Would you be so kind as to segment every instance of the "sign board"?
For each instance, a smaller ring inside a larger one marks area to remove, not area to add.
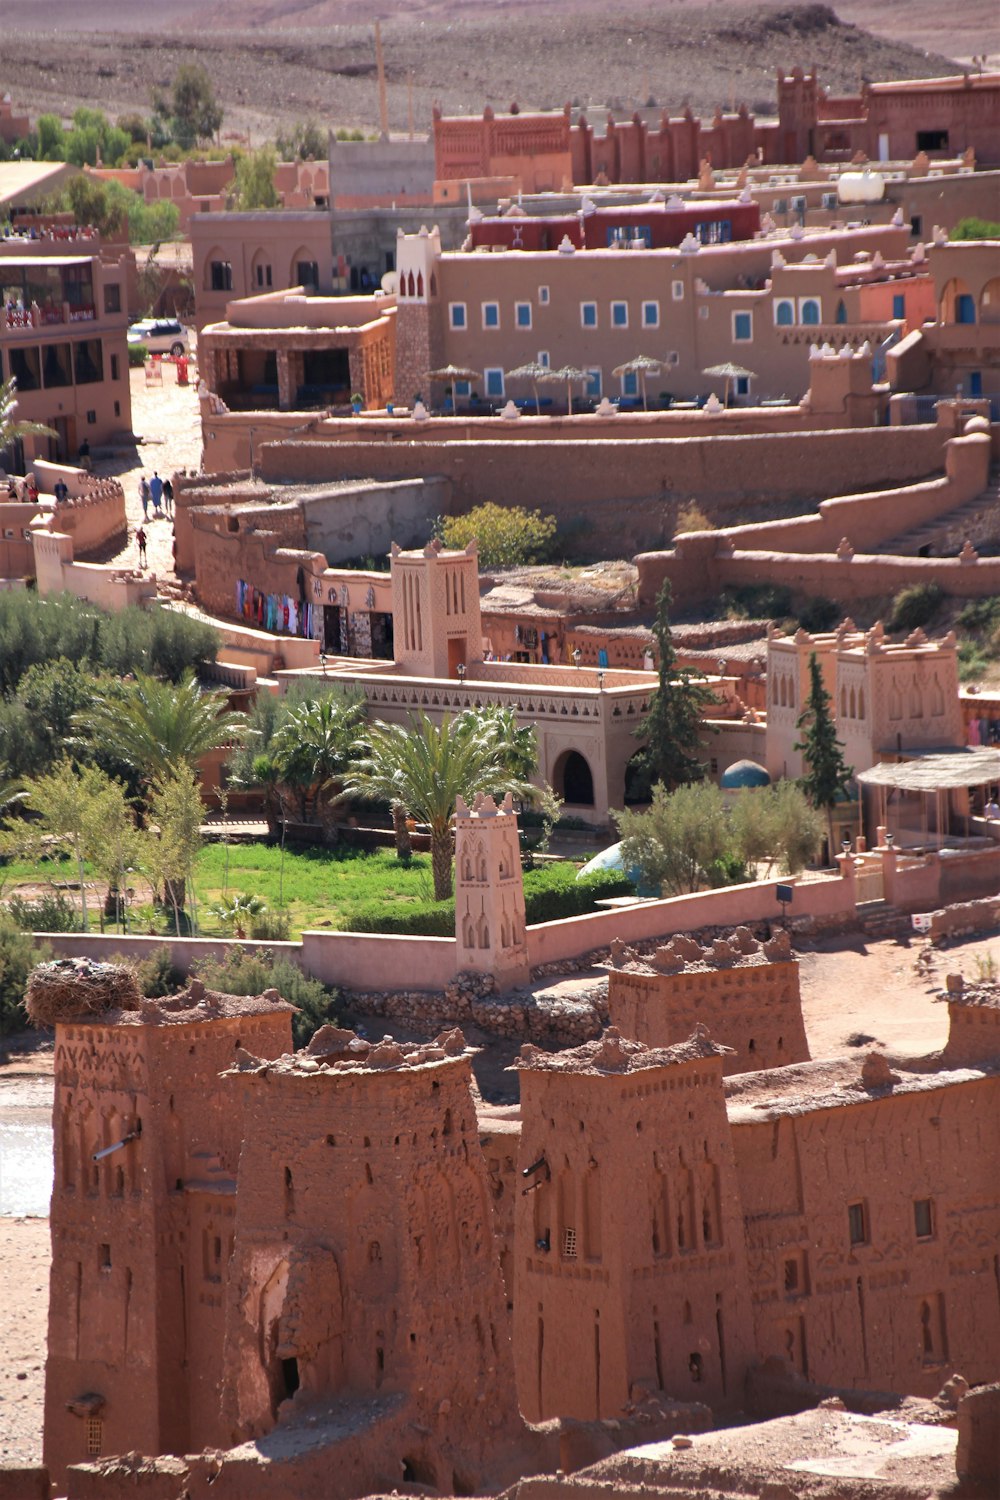
[[[911,915],[911,921],[913,930],[920,933],[925,933],[931,931],[932,921],[932,914],[928,913],[915,913]]]
[[[778,884],[776,888],[776,897],[779,903],[784,905],[791,904],[793,900],[794,890],[793,886],[786,884]]]

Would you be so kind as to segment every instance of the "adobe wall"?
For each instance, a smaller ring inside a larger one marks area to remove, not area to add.
[[[798,960],[793,957],[786,932],[761,945],[742,927],[729,940],[720,939],[704,949],[693,939],[681,935],[643,961],[619,944],[613,944],[608,997],[610,1021],[621,1033],[656,1049],[684,1041],[700,1023],[713,1039],[730,1050],[723,1059],[724,1076],[810,1060],[801,1007]]]
[[[543,495],[546,511],[556,514],[569,549],[578,533],[587,552],[610,549],[616,557],[661,543],[673,535],[678,506],[693,496],[721,512],[759,500],[817,500],[835,492],[920,479],[942,466],[942,435],[936,427],[906,427],[734,437],[614,441],[523,443],[514,440],[443,443],[356,444],[293,440],[260,446],[260,470],[265,479],[312,483],[361,476],[387,481],[419,475],[444,477],[451,485],[450,513],[457,513],[501,495],[506,503],[536,507]]]
[[[780,921],[781,912],[775,892],[778,881],[766,881],[643,903],[631,908],[590,914],[527,927],[529,955],[533,967],[609,948],[614,938],[628,944],[714,926],[733,928],[753,921]],[[854,883],[846,866],[845,874],[802,883],[792,882],[795,897],[789,912],[790,919],[846,917],[854,913]]]
[[[224,1099],[238,1095],[259,1126],[244,1139],[238,1178],[235,1251],[228,1275],[223,1407],[233,1437],[255,1440],[321,1398],[371,1400],[399,1392],[408,1407],[410,1436],[371,1434],[370,1474],[388,1470],[391,1453],[449,1491],[452,1462],[477,1486],[494,1450],[517,1431],[512,1357],[484,1163],[472,1099],[470,1059],[460,1032],[449,1032],[427,1046],[397,1044],[388,1037],[374,1047],[349,1033],[324,1027],[305,1052],[271,1064],[241,1055],[225,1080]]]
[[[450,484],[436,476],[393,483],[358,482],[332,492],[327,496],[309,496],[304,501],[307,546],[324,554],[331,565],[350,559],[385,556],[394,540],[402,547],[423,546],[434,518],[450,510]]]
[[[33,566],[38,594],[43,595],[67,592],[78,598],[92,602],[113,613],[130,605],[140,605],[157,597],[155,577],[141,570],[74,561],[72,538],[62,533],[33,530],[32,535]]]
[[[652,1051],[611,1029],[600,1040],[554,1055],[525,1045],[517,1063],[521,1092],[522,1135],[518,1164],[524,1184],[515,1209],[515,1344],[519,1406],[529,1422],[558,1414],[584,1419],[618,1417],[634,1386],[723,1408],[740,1403],[746,1366],[751,1356],[749,1296],[735,1165],[723,1098],[720,1058],[704,1031],[681,1046]]]
[[[943,1058],[951,1067],[977,1067],[994,1063],[1000,1053],[1000,994],[995,983],[983,982],[966,990],[960,981],[953,991],[953,978],[949,976],[947,987],[949,1034]]]
[[[148,1002],[142,1012],[112,1012],[109,1020],[56,1025],[53,1128],[55,1156],[44,1443],[45,1460],[58,1487],[68,1465],[88,1457],[87,1418],[98,1419],[100,1452],[180,1452],[221,1439],[216,1398],[222,1345],[221,1300],[214,1295],[212,1265],[204,1259],[202,1231],[222,1243],[225,1175],[234,1176],[244,1124],[221,1096],[216,1079],[241,1039],[272,1057],[291,1047],[290,1006],[257,1002],[237,1002],[239,1013],[227,1017],[196,1006],[197,989],[188,1002]],[[199,1223],[186,1190],[215,1174],[215,1201]],[[129,1137],[126,1145],[96,1164],[92,1153]],[[192,1224],[198,1225],[197,1244],[191,1245]]]
[[[726,1088],[744,1213],[758,1357],[782,1356],[809,1379],[825,1384],[932,1396],[956,1369],[974,1384],[995,1377],[1000,1340],[1000,1305],[992,1290],[1000,1211],[996,1188],[996,1163],[1000,1146],[995,1080],[966,1074],[910,1076],[902,1087],[884,1059],[875,1059],[886,1079],[823,1088],[822,1063],[803,1068],[800,1098],[784,1082],[784,1099],[752,1105],[740,1097],[744,1083],[766,1099],[769,1082],[734,1079]],[[929,1224],[917,1218],[916,1202],[928,1204]],[[849,1219],[849,1204],[859,1205],[854,1226]]]

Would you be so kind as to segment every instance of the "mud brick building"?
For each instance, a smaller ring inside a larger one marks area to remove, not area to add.
[[[609,1011],[611,1021],[622,1033],[656,1049],[684,1042],[699,1024],[724,1046],[723,1075],[770,1069],[809,1060],[809,1050],[802,1015],[799,984],[799,965],[785,932],[762,944],[745,929],[737,929],[731,939],[719,939],[704,951],[695,940],[679,935],[644,961],[620,943],[614,951],[609,976]]]

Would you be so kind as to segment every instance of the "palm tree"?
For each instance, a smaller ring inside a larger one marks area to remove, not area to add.
[[[279,770],[282,782],[298,794],[303,815],[309,791],[315,789],[317,811],[324,821],[330,814],[341,789],[344,775],[357,757],[359,731],[366,718],[363,704],[348,699],[326,696],[319,699],[308,700],[289,712],[278,728],[271,745],[271,755]]]
[[[4,452],[10,447],[27,436],[39,436],[57,438],[58,434],[54,429],[43,424],[16,420],[15,415],[18,403],[16,397],[17,386],[16,377],[12,376],[7,380],[0,383],[0,453]]]
[[[491,724],[484,725],[480,716],[469,713],[452,720],[445,716],[438,725],[422,714],[412,715],[408,725],[373,723],[368,734],[368,752],[346,776],[344,792],[364,799],[403,804],[412,816],[429,825],[435,900],[447,900],[452,893],[452,850],[451,823],[458,795],[470,802],[477,792],[490,793],[509,790],[521,798],[533,797],[535,789],[505,767],[499,742]]]
[[[225,709],[225,693],[201,691],[193,672],[189,670],[176,685],[141,674],[125,685],[126,692],[98,693],[90,709],[74,717],[74,722],[86,733],[92,743],[105,744],[147,783],[166,779],[178,765],[192,767],[200,757],[223,746],[242,735],[246,722],[245,715]]]
[[[481,708],[465,710],[456,723],[460,726],[467,720],[471,720],[484,734],[493,734],[504,771],[522,781],[528,781],[538,768],[538,754],[537,731],[534,725],[519,725],[515,708],[504,704],[488,704]]]
[[[225,931],[231,931],[238,940],[245,940],[254,918],[268,912],[266,902],[259,896],[249,893],[238,893],[230,896],[225,896],[209,908],[210,912],[218,921]]]

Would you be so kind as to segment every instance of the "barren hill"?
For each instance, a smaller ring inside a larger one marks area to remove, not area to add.
[[[685,100],[702,113],[737,99],[765,112],[773,105],[777,69],[816,64],[827,88],[855,91],[861,77],[896,78],[955,71],[954,62],[845,23],[825,4],[755,6],[739,0],[700,6],[689,0],[543,0],[431,0],[402,7],[398,0],[375,0],[369,17],[382,13],[392,128],[405,129],[410,76],[417,127],[426,129],[435,98],[450,112],[478,111],[488,101],[503,109],[515,98],[525,107],[558,107],[568,100],[595,109],[606,104],[626,108],[651,100],[676,110]],[[371,24],[358,25],[358,6],[345,0],[219,0],[194,9],[189,0],[159,0],[156,9],[98,0],[37,0],[7,34],[0,63],[0,84],[34,110],[51,109],[68,115],[80,102],[120,110],[147,107],[152,88],[167,85],[179,62],[200,57],[213,77],[230,128],[251,128],[256,137],[309,115],[331,125],[378,125]],[[879,15],[902,15],[905,8],[885,0]],[[974,8],[994,0],[969,0]]]

